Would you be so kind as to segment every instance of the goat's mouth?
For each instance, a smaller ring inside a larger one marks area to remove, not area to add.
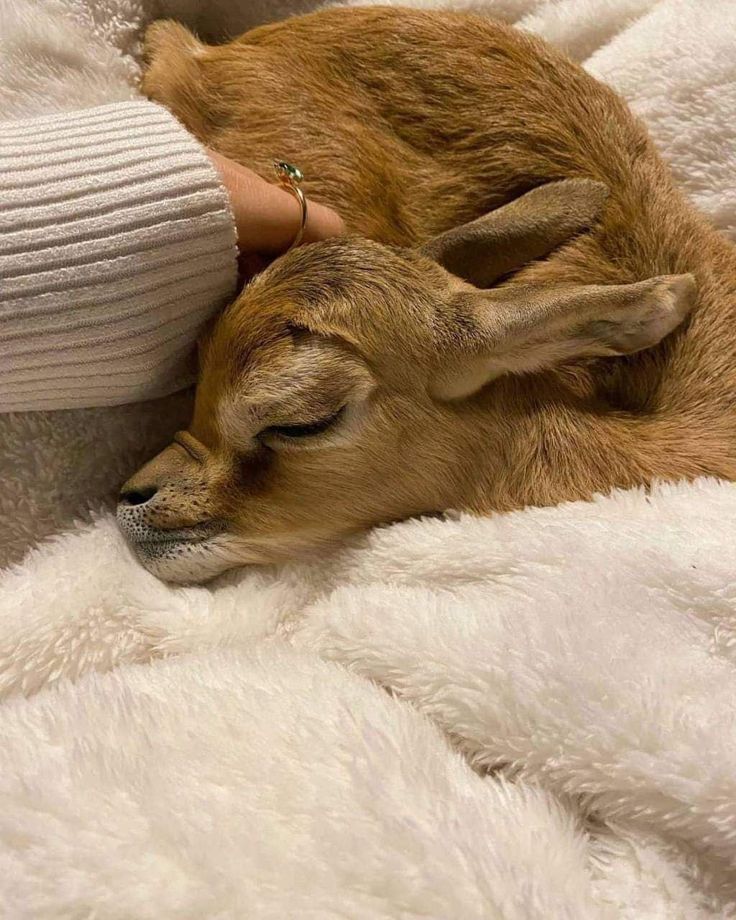
[[[143,532],[132,535],[126,534],[129,540],[136,545],[155,546],[166,546],[184,544],[199,544],[208,541],[224,532],[226,526],[217,522],[206,522],[189,527],[170,530],[161,530],[154,528],[147,528]]]
[[[141,520],[138,515],[129,513],[124,506],[118,509],[117,517],[118,523],[127,541],[139,557],[150,559],[154,557],[168,555],[180,548],[200,546],[209,542],[226,532],[226,524],[222,521],[206,521],[185,527],[173,529],[162,529]]]
[[[189,527],[172,530],[162,530],[146,525],[126,524],[124,518],[119,522],[127,541],[140,564],[153,575],[167,582],[184,585],[206,582],[236,564],[231,547],[232,538],[223,522],[205,522]]]

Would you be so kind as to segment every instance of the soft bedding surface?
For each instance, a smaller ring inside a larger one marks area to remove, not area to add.
[[[312,917],[695,918],[736,916],[736,543],[736,486],[705,481],[479,520],[465,516],[412,522],[381,529],[320,563],[239,572],[205,588],[170,588],[137,567],[105,510],[34,551],[0,579],[0,914],[11,917]],[[493,0],[453,5],[487,11],[552,39],[621,91],[647,122],[686,191],[726,234],[735,235],[736,4],[698,0]],[[231,33],[304,4],[114,0],[12,0],[0,7],[0,116],[8,118],[134,95],[139,29],[152,17],[174,14],[212,35]],[[4,559],[18,558],[28,544],[94,507],[157,445],[187,416],[187,396],[145,406],[0,417]]]

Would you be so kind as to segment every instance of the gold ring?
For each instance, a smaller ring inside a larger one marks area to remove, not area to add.
[[[299,168],[284,161],[277,160],[272,163],[281,187],[293,194],[301,208],[300,225],[295,237],[287,251],[299,245],[302,240],[308,217],[308,210],[307,201],[300,187],[304,175]]]

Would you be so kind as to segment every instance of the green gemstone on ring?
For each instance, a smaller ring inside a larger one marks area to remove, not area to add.
[[[299,168],[284,161],[274,161],[273,166],[278,176],[288,182],[298,185],[303,181],[303,174]]]

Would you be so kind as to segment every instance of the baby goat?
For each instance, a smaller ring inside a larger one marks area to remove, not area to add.
[[[704,474],[736,479],[736,251],[681,197],[641,124],[615,94],[545,43],[498,23],[471,15],[378,8],[327,11],[260,28],[226,45],[208,48],[177,23],[155,23],[147,37],[150,62],[143,89],[170,108],[204,143],[268,176],[274,155],[299,164],[306,176],[306,194],[335,207],[346,219],[351,236],[291,251],[256,278],[220,318],[201,348],[201,371],[192,426],[126,484],[118,513],[121,524],[148,569],[171,581],[199,581],[235,565],[277,561],[322,548],[371,525],[452,507],[482,513],[589,497],[595,492]]]

